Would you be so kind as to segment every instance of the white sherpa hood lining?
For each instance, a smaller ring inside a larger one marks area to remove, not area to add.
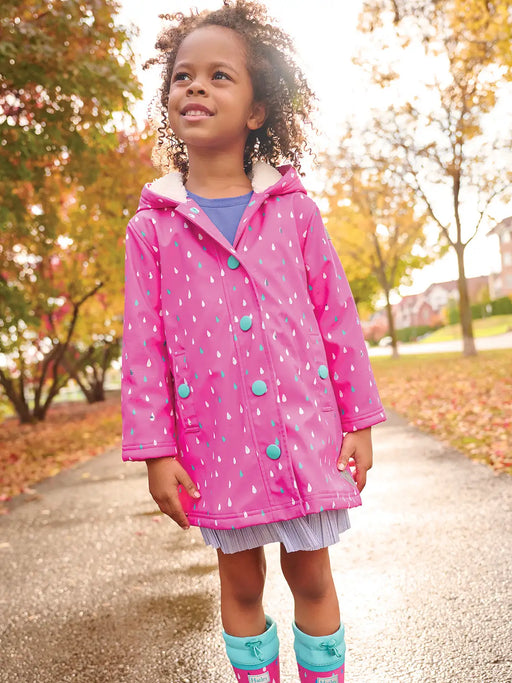
[[[150,186],[151,191],[155,193],[180,203],[187,202],[187,193],[180,173],[172,171],[154,181]],[[282,177],[281,173],[274,167],[262,161],[259,161],[254,164],[251,180],[253,191],[257,193],[261,193],[276,184]]]

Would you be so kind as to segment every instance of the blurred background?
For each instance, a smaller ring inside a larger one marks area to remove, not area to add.
[[[298,61],[318,99],[311,135],[312,155],[304,161],[305,183],[320,206],[329,231],[349,277],[385,404],[472,456],[502,470],[511,470],[512,374],[512,149],[512,3],[475,0],[355,0],[341,3],[334,0],[266,0],[269,12],[294,39]],[[3,192],[0,207],[0,470],[3,499],[27,489],[33,482],[119,442],[120,420],[118,395],[123,304],[124,231],[144,184],[160,175],[150,162],[155,135],[148,121],[148,111],[159,85],[159,68],[141,69],[153,54],[156,37],[163,24],[158,14],[190,10],[188,3],[176,0],[4,0],[0,13],[0,166]],[[195,1],[198,10],[219,8],[220,1]]]

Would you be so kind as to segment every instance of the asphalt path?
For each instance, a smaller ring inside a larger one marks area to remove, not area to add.
[[[158,513],[147,491],[144,464],[121,464],[119,450],[113,450],[36,486],[35,493],[18,497],[9,504],[9,513],[0,519],[0,681],[10,683],[228,683],[233,681],[221,642],[215,553],[204,546],[197,530],[183,532]],[[331,555],[346,628],[347,646],[346,683],[510,683],[512,679],[512,579],[512,479],[472,462],[391,414],[388,422],[375,428],[375,465],[364,493],[364,505],[351,513],[352,527],[332,550]],[[284,683],[297,683],[291,636],[292,602],[278,566],[278,546],[268,546],[268,578],[265,596],[266,609],[278,622]]]

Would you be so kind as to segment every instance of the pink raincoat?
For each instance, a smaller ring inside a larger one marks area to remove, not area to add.
[[[253,195],[243,215],[232,246],[185,191],[178,174],[171,173],[144,187],[137,212],[127,225],[126,278],[122,394],[123,416],[123,459],[132,461],[176,455],[202,494],[197,502],[182,492],[182,500],[191,525],[227,529],[285,520],[324,510],[359,506],[360,495],[350,475],[339,473],[336,465],[344,432],[365,428],[385,419],[365,347],[355,304],[337,255],[324,228],[317,206],[307,195],[296,172],[290,167],[275,169],[259,161],[253,173]]]

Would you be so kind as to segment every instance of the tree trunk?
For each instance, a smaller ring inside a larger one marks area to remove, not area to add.
[[[11,403],[21,424],[28,424],[34,421],[28,404],[25,396],[23,379],[20,377],[19,384],[19,390],[16,389],[14,381],[3,372],[0,367],[0,382],[6,396]]]
[[[464,256],[464,246],[457,244],[456,249],[459,275],[458,279],[459,305],[460,320],[463,342],[463,356],[472,356],[477,355],[477,351],[475,345],[473,333],[472,316],[466,277],[465,273]]]
[[[392,358],[399,358],[398,346],[395,327],[394,320],[391,303],[389,297],[390,293],[386,288],[385,292],[386,302],[386,313],[387,317],[389,334],[392,340]]]

